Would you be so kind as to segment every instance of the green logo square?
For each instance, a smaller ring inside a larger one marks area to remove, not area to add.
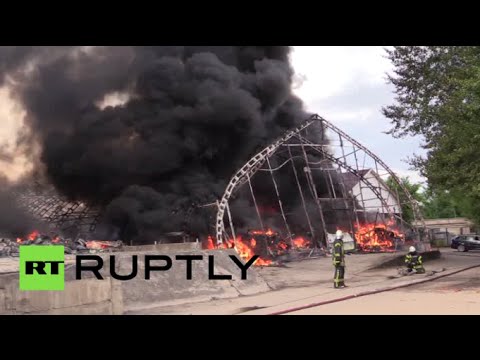
[[[19,282],[21,291],[44,290],[64,290],[64,246],[56,245],[49,246],[37,245],[24,245],[19,247],[20,257],[20,277]]]

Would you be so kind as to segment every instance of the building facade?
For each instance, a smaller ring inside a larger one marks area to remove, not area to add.
[[[361,210],[370,213],[388,214],[388,210],[379,197],[356,176],[350,173],[342,173],[343,179],[346,189],[355,199]],[[389,188],[382,178],[371,169],[359,170],[359,175],[361,176],[373,185],[382,196],[388,206],[394,214],[401,215],[402,211],[396,194],[392,191]]]
[[[430,237],[437,245],[450,246],[452,238],[458,235],[472,234],[474,230],[474,225],[469,219],[462,217],[456,218],[450,218],[428,219],[425,220],[425,226],[430,235]],[[412,224],[417,227],[422,227],[422,224],[418,221]]]

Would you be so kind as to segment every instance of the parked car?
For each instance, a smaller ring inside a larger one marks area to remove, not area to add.
[[[456,249],[461,252],[465,252],[471,250],[480,250],[480,236],[475,234],[471,234],[473,235],[459,235],[452,239],[451,244],[451,248]]]

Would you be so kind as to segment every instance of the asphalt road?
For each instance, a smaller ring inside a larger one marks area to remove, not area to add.
[[[370,295],[341,302],[324,305],[289,313],[293,315],[410,315],[480,315],[480,268],[477,268],[442,278],[434,281],[396,290]]]
[[[368,255],[353,255],[347,258],[347,289],[333,289],[331,259],[325,258],[293,263],[284,268],[268,268],[258,269],[273,291],[254,295],[228,299],[213,299],[209,302],[180,304],[176,306],[171,306],[132,312],[133,314],[225,314],[262,315],[269,314],[288,309],[390,286],[411,280],[422,279],[425,275],[402,278],[393,278],[397,273],[396,268],[378,269],[371,267],[390,258],[394,254],[372,254]],[[295,315],[306,314],[480,314],[480,268],[479,268],[419,285],[330,304],[290,313]],[[480,252],[459,253],[450,249],[443,249],[442,258],[426,263],[427,271],[443,269],[452,271],[480,264]]]

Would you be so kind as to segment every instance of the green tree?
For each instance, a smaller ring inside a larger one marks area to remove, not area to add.
[[[424,148],[428,151],[425,157],[414,157],[410,163],[426,178],[438,204],[442,204],[446,191],[458,204],[455,210],[459,209],[477,223],[480,223],[480,155],[480,47],[452,46],[426,47],[402,46],[388,52],[388,56],[394,65],[394,73],[389,75],[389,81],[394,85],[397,96],[395,104],[383,108],[383,114],[391,120],[393,126],[389,133],[395,137],[420,136],[424,139]]]
[[[399,184],[390,177],[386,181],[387,186],[391,189],[395,197],[398,192],[399,201],[401,205],[402,217],[407,223],[411,223],[414,219],[414,214],[412,205],[407,196]],[[420,191],[423,185],[416,183],[412,183],[408,177],[399,178],[402,184],[407,190],[415,201],[421,205],[425,199]]]
[[[465,202],[463,198],[448,191],[439,191],[435,192],[429,189],[425,193],[425,199],[422,204],[423,214],[426,219],[439,218],[449,218],[466,216],[469,214],[466,210]]]

